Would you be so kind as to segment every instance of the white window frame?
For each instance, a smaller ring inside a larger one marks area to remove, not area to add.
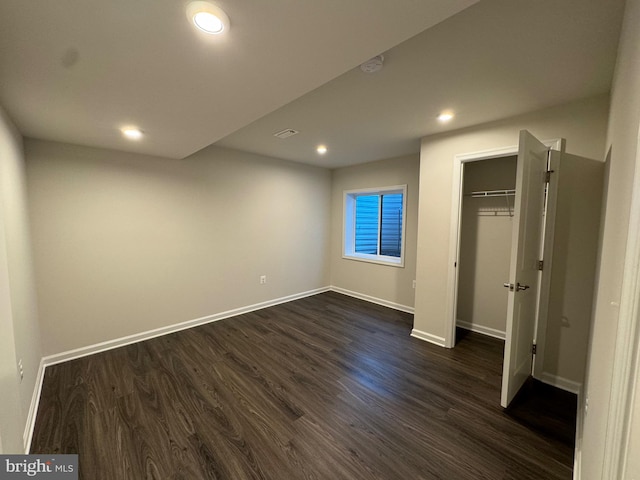
[[[406,223],[407,215],[406,211],[407,195],[407,184],[383,187],[351,190],[344,191],[343,232],[343,254],[341,258],[398,267],[404,267],[406,229]],[[355,252],[355,224],[356,200],[357,196],[398,194],[399,193],[403,195],[402,207],[401,250],[401,257],[396,257],[384,255],[366,254]]]

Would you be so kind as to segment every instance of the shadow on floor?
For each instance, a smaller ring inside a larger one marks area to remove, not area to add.
[[[577,403],[577,396],[571,393],[541,382],[533,378],[529,378],[505,413],[520,423],[544,435],[555,439],[574,449],[575,442]]]

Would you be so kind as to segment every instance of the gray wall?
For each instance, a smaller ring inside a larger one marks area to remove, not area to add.
[[[457,318],[465,328],[470,327],[479,332],[505,337],[508,290],[503,287],[503,282],[508,281],[511,255],[513,219],[510,215],[514,205],[515,197],[490,197],[480,198],[464,196],[463,201],[460,243]],[[464,166],[464,177],[463,192],[467,194],[473,191],[515,189],[516,161],[515,156],[495,159],[467,162]]]
[[[590,160],[564,153],[551,179],[557,182],[557,192],[549,294],[545,341],[538,341],[539,353],[543,353],[543,372],[555,375],[560,382],[568,381],[575,383],[574,388],[584,383],[588,342],[592,313],[602,204],[604,163]],[[549,261],[549,255],[545,252],[545,259]]]
[[[638,131],[640,123],[640,13],[640,0],[627,0],[612,93],[610,116],[607,140],[609,155],[609,171],[598,280],[587,375],[586,395],[589,407],[584,419],[584,436],[581,443],[582,479],[601,479],[607,425],[614,354],[616,347],[616,337],[627,236],[634,170],[640,168],[638,161]],[[635,411],[632,418],[629,449],[631,461],[626,479],[640,478],[640,461],[637,453],[640,449],[640,402],[636,401]]]
[[[22,138],[2,109],[0,107],[0,444],[3,452],[14,453],[24,453],[23,435],[36,383],[36,379],[41,357],[40,335],[32,266],[28,217],[27,213]],[[25,377],[20,380],[17,364],[21,358]]]
[[[331,172],[327,170],[240,152],[210,147],[182,161],[27,139],[26,146],[30,214],[33,224],[33,247],[43,336],[47,338],[43,354],[51,355],[327,286],[329,282],[328,239]],[[259,285],[259,275],[267,275],[267,285]]]
[[[402,157],[373,162],[361,165],[337,169],[332,172],[331,219],[331,284],[336,287],[368,296],[397,306],[414,308],[414,292],[412,284],[415,277],[418,205],[419,155],[411,155]],[[400,267],[376,264],[342,258],[343,246],[343,192],[347,190],[390,186],[407,184],[406,214],[405,267]]]
[[[407,270],[382,275],[369,287],[355,281],[370,277],[370,269],[352,268],[337,256],[336,191],[359,187],[374,166],[364,166],[333,172],[334,189],[329,171],[212,147],[184,161],[179,161],[31,140],[27,142],[29,204],[42,328],[47,355],[242,306],[333,284],[405,305],[412,305],[410,286],[413,274]],[[415,328],[443,337],[444,287],[448,254],[452,161],[455,154],[516,144],[518,130],[525,127],[541,139],[565,136],[570,153],[604,160],[608,99],[603,96],[503,121],[424,139],[421,152],[419,249],[416,254],[418,283]],[[619,298],[640,110],[639,76],[640,1],[630,0],[613,96],[608,142],[611,148],[609,182],[596,308],[588,374],[590,410],[585,422],[582,471],[585,478],[597,478],[602,459],[602,440],[607,420],[608,392],[617,317],[614,301]],[[0,426],[3,451],[18,451],[40,351],[29,269],[28,236],[23,207],[20,138],[3,115],[0,136],[2,152],[2,232],[7,256],[0,255],[2,326],[0,365]],[[16,356],[25,356],[25,381],[17,387]],[[631,442],[637,446],[639,412],[635,412]],[[411,192],[418,190],[398,177],[385,183],[407,183]],[[260,274],[268,275],[267,286],[257,284]],[[406,168],[415,179],[415,166]],[[277,228],[295,224],[296,230]],[[386,290],[372,285],[389,285]]]
[[[518,134],[521,129],[526,129],[541,140],[563,137],[567,140],[567,151],[584,157],[603,160],[608,112],[608,98],[604,96],[584,100],[505,120],[449,133],[427,137],[422,140],[421,154],[419,214],[417,265],[417,282],[414,329],[436,338],[444,339],[446,334],[447,304],[447,287],[450,235],[453,163],[455,155],[512,146],[518,144]]]

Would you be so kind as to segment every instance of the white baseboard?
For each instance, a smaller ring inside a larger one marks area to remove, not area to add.
[[[26,453],[29,453],[43,381],[46,367],[146,340],[239,315],[329,291],[333,291],[398,310],[413,314],[414,308],[337,287],[323,287],[255,304],[226,311],[204,317],[134,334],[127,336],[43,357],[41,361],[23,438]],[[444,339],[422,332],[415,335],[412,331],[412,335],[444,347]]]
[[[545,383],[556,387],[574,394],[579,395],[581,391],[582,387],[582,383],[576,382],[547,372],[543,372],[540,377],[539,380]]]
[[[442,347],[446,347],[445,340],[443,337],[436,336],[419,330],[413,329],[411,332],[411,336],[419,339]]]
[[[44,357],[43,361],[45,367],[131,344],[217,321],[246,313],[326,292],[330,290],[408,313],[413,313],[413,307],[406,306],[363,294],[336,287],[324,287],[283,297],[222,312],[192,320],[166,326],[99,343]]]
[[[35,383],[24,432],[23,435],[23,446],[25,450],[25,454],[29,454],[33,434],[41,393],[44,377],[45,366],[44,359],[41,359],[38,370]]]
[[[75,359],[138,342],[169,334],[235,316],[287,302],[329,291],[329,287],[324,287],[271,300],[214,314],[196,319],[183,322],[115,339],[44,357],[43,359],[45,366],[49,366]]]
[[[169,334],[190,328],[261,309],[329,291],[329,287],[320,288],[267,301],[227,311],[216,314],[131,335],[44,357],[41,359],[39,367],[23,436],[23,444],[25,453],[29,454],[46,367],[60,363],[138,342]]]
[[[456,321],[456,326],[461,328],[503,340],[505,340],[506,336],[506,332],[488,327],[480,325],[470,323],[459,320]]]
[[[397,310],[412,314],[414,313],[414,308],[412,307],[400,304],[386,300],[371,296],[357,292],[351,291],[340,287],[332,286],[331,285],[330,290],[339,293],[356,298],[372,303],[380,305]]]

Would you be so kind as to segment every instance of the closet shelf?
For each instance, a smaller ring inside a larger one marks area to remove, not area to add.
[[[515,189],[508,189],[506,190],[496,190],[480,191],[476,191],[465,194],[467,196],[476,198],[483,197],[500,197],[515,196]]]

